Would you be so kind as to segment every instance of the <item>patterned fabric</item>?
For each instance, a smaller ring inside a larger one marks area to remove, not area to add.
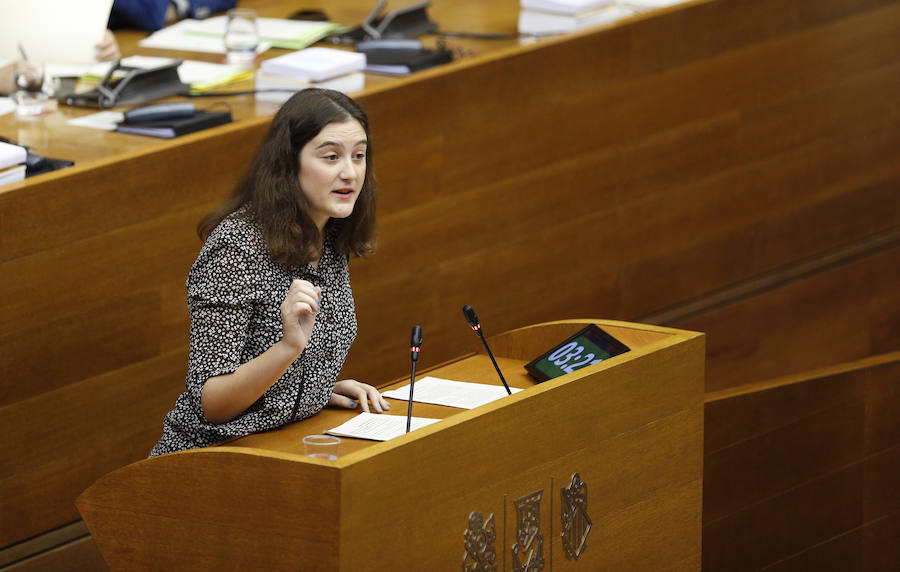
[[[189,311],[191,320],[189,365],[186,380],[187,390],[177,399],[174,410],[165,416],[162,437],[149,456],[209,445],[226,439],[269,430],[316,414],[327,404],[347,353],[356,335],[357,322],[349,278],[348,258],[335,250],[335,220],[327,225],[325,245],[318,266],[289,269],[274,263],[268,256],[260,228],[252,221],[229,217],[220,223],[208,237],[191,269],[187,282]],[[280,379],[243,413],[230,421],[215,425],[203,416],[200,398],[203,385],[210,377],[231,373],[241,365],[261,354],[282,338],[280,306],[294,278],[302,278],[323,289],[320,307],[308,345]],[[299,392],[300,398],[296,413],[291,416]]]

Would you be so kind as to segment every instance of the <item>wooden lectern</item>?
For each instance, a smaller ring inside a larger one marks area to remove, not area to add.
[[[335,462],[304,457],[301,438],[342,424],[359,412],[327,409],[315,417],[269,433],[253,435],[213,447],[176,453],[131,464],[101,478],[78,498],[77,505],[110,569],[417,571],[450,570],[699,570],[701,565],[701,518],[704,374],[704,335],[693,332],[604,320],[576,320],[534,325],[489,338],[490,346],[509,384],[526,390],[470,411],[415,403],[413,415],[444,420],[387,442],[343,439],[340,457]],[[523,365],[590,323],[594,323],[632,349],[624,354],[538,385],[527,376]],[[471,354],[430,370],[427,374],[455,380],[500,383],[486,354]],[[392,401],[392,414],[406,415],[406,402]]]

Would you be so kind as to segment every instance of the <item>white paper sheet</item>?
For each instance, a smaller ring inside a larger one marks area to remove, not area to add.
[[[118,123],[124,121],[124,116],[122,112],[110,111],[102,111],[96,113],[72,119],[66,122],[68,125],[93,128],[103,130],[112,131],[116,129]]]
[[[207,36],[190,33],[194,28],[194,20],[184,20],[155,32],[139,42],[139,46],[149,48],[224,54],[226,50],[222,36]],[[269,43],[261,41],[256,50],[258,54],[264,52],[270,47]]]
[[[506,388],[501,385],[492,385],[449,380],[428,376],[416,381],[412,399],[416,402],[435,404],[466,409],[471,409],[507,396]],[[409,384],[397,389],[383,392],[385,397],[409,401]],[[518,388],[510,388],[513,394],[522,390]]]
[[[7,97],[0,97],[0,116],[11,113],[16,109],[16,105],[11,98]]]
[[[407,416],[367,413],[363,412],[341,425],[325,432],[336,436],[358,438],[379,441],[385,441],[402,435],[406,433]],[[439,419],[411,417],[411,432],[441,420]]]
[[[290,40],[307,34],[314,33],[330,25],[322,22],[269,18],[256,18],[258,35],[263,40]],[[186,33],[216,36],[221,40],[224,35],[227,17],[223,16],[219,16],[200,20],[185,20],[182,28]]]
[[[95,45],[103,40],[113,0],[81,0],[68,2],[57,0],[0,0],[0,59],[16,59],[20,58],[18,44],[22,45],[30,61],[37,63],[65,63],[88,64],[95,61]]]
[[[617,4],[640,11],[645,11],[663,7],[671,6],[682,3],[688,0],[619,0]]]

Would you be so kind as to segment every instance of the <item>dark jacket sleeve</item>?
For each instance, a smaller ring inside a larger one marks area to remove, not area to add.
[[[190,7],[189,17],[193,18],[202,19],[206,18],[218,12],[224,12],[236,6],[237,0],[191,0]]]
[[[108,25],[109,29],[130,28],[136,28],[154,31],[164,27],[166,10],[171,3],[171,0],[114,0],[111,11]],[[188,16],[194,18],[206,18],[214,13],[224,11],[234,7],[238,0],[191,0]]]

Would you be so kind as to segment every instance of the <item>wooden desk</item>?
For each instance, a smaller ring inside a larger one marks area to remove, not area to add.
[[[488,334],[550,319],[591,315],[662,322],[709,333],[709,388],[716,389],[850,360],[900,346],[900,229],[897,195],[900,178],[900,3],[896,0],[717,0],[691,2],[608,27],[527,45],[472,43],[475,55],[439,69],[369,86],[356,97],[370,113],[380,193],[379,253],[350,263],[361,329],[344,374],[378,384],[405,373],[409,326],[418,322],[425,329],[424,368],[478,347],[459,311],[464,303],[476,307]],[[200,245],[193,230],[198,218],[226,195],[248,162],[269,121],[248,98],[231,100],[240,122],[168,142],[63,127],[66,109],[42,126],[0,117],[0,133],[34,145],[39,153],[83,159],[73,168],[0,189],[0,434],[4,438],[2,547],[79,518],[71,501],[100,475],[144,456],[161,433],[161,419],[183,387],[187,340],[184,279]],[[504,32],[514,29],[516,2],[435,1],[431,14],[446,27]],[[327,11],[348,9],[346,21],[358,20],[371,2],[316,3]],[[284,15],[288,4],[258,2],[263,15]]]
[[[128,152],[149,152],[156,148],[178,146],[181,141],[160,141],[152,138],[105,132],[67,125],[68,120],[97,112],[94,110],[60,105],[55,112],[37,120],[16,118],[12,115],[0,116],[0,132],[3,136],[34,148],[36,153],[73,160],[79,166],[89,166],[98,161],[126,161]],[[428,14],[449,31],[516,33],[516,0],[503,0],[487,3],[476,0],[437,1]],[[115,33],[123,55],[137,54],[162,57],[170,57],[223,63],[223,55],[141,48],[138,44],[149,32],[133,30],[120,30]],[[367,0],[351,0],[342,2],[306,2],[302,6],[323,9],[334,21],[357,25],[375,5]],[[278,110],[278,104],[257,100],[252,96],[225,98],[236,120],[259,118],[265,122]],[[514,46],[518,43],[512,39],[495,41],[451,39],[445,41],[465,60]],[[285,17],[298,10],[298,3],[287,0],[243,0],[240,5],[256,9],[261,17]],[[396,89],[409,79],[366,74],[366,93],[378,89]],[[254,89],[253,80],[234,84],[222,90],[238,91]],[[287,53],[287,50],[271,49],[259,56],[264,59]],[[199,106],[205,106],[216,100],[201,99],[194,102]],[[427,45],[435,45],[434,37],[423,39]],[[252,144],[246,151],[253,153]],[[344,46],[334,46],[343,49],[351,49]]]

